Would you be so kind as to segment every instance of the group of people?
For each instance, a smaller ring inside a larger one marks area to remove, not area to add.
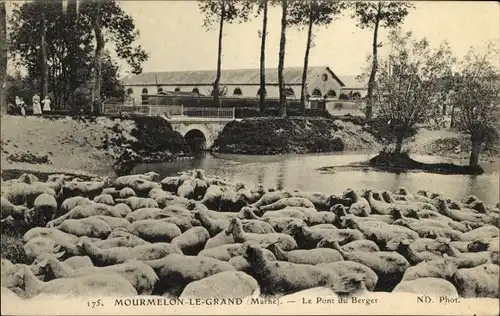
[[[51,111],[51,106],[50,108],[51,103],[50,98],[46,95],[44,99],[40,102],[40,96],[37,94],[35,94],[32,99],[33,111],[33,115],[38,116],[42,114],[42,108],[41,104],[43,104],[43,113],[47,113]],[[16,106],[19,107],[23,116],[26,116],[26,105],[23,99],[18,96],[16,96]]]

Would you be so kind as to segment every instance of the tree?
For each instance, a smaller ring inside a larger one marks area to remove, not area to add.
[[[100,93],[102,77],[102,73],[101,64],[103,49],[105,44],[101,26],[101,0],[96,0],[96,12],[93,18],[93,29],[96,41],[96,43],[92,73],[92,81],[91,98],[92,102],[90,103],[91,107],[91,112],[94,113],[94,101],[96,97],[100,97]]]
[[[53,96],[54,104],[56,108],[75,104],[75,92],[89,81],[92,75],[90,70],[95,62],[95,41],[94,22],[98,7],[96,2],[92,1],[79,2],[78,11],[73,0],[68,4],[66,14],[62,2],[46,1],[41,1],[39,6],[31,2],[16,5],[9,21],[11,41],[9,43],[10,52],[16,64],[27,68],[30,78],[37,80],[42,77],[42,69],[39,56],[39,39],[40,29],[39,16],[41,11],[45,13],[47,24],[47,37],[48,81],[49,91]],[[124,12],[114,1],[107,0],[100,3],[101,10],[100,21],[104,42],[108,41],[112,43],[117,56],[127,62],[135,74],[142,71],[141,64],[149,57],[140,45],[132,45],[139,34],[131,17]]]
[[[260,36],[261,36],[260,60],[260,78],[259,101],[259,107],[261,114],[265,109],[266,85],[265,76],[265,49],[267,34],[267,28],[268,12],[269,0],[262,0],[261,4],[259,7],[259,12],[261,8],[263,12],[262,29]]]
[[[498,141],[500,128],[500,73],[498,68],[493,64],[492,58],[496,64],[498,60],[498,52],[494,50],[492,45],[489,45],[485,54],[476,53],[473,47],[461,62],[459,76],[455,83],[454,92],[451,97],[451,101],[454,106],[458,108],[457,126],[463,131],[470,135],[471,145],[472,145],[469,163],[470,167],[478,167],[479,155],[483,146],[487,140],[494,140]]]
[[[300,103],[302,115],[305,115],[305,97],[307,93],[306,89],[309,55],[313,38],[313,26],[329,25],[341,12],[346,6],[344,2],[332,0],[312,0],[310,1],[294,1],[290,6],[290,13],[289,24],[301,27],[307,26],[307,36],[303,70]]]
[[[6,86],[7,72],[7,62],[8,58],[7,41],[7,24],[6,5],[4,0],[0,0],[0,115],[5,115],[7,112]]]
[[[353,18],[357,19],[357,26],[363,29],[368,28],[373,29],[372,54],[372,64],[368,84],[366,114],[366,118],[371,118],[372,112],[373,94],[378,66],[378,49],[381,45],[378,40],[379,27],[388,28],[394,28],[403,22],[405,18],[408,14],[410,9],[415,7],[411,4],[407,2],[386,1],[386,2],[381,1],[375,2],[361,1],[359,2],[353,2],[352,6],[354,10]]]
[[[281,6],[282,10],[281,19],[280,44],[279,49],[278,76],[279,92],[279,98],[280,114],[283,118],[287,116],[286,91],[285,83],[283,74],[284,68],[285,55],[286,39],[287,17],[288,11],[288,0],[281,0]]]
[[[395,140],[394,154],[400,154],[404,139],[415,124],[428,122],[431,118],[435,118],[441,115],[442,91],[447,88],[442,79],[450,72],[455,60],[448,43],[444,42],[436,50],[431,48],[426,38],[416,40],[410,31],[404,34],[394,31],[388,36],[393,48],[388,58],[380,61],[378,84],[375,87],[375,96],[374,102],[378,107],[378,117],[387,120],[393,129]]]
[[[220,0],[204,0],[198,2],[199,9],[205,17],[203,24],[205,28],[210,29],[213,24],[217,23],[219,24],[218,45],[218,53],[216,77],[212,88],[215,103],[220,105],[219,98],[221,71],[222,55],[222,44],[224,23],[239,23],[247,21],[254,2],[252,1],[242,1]]]

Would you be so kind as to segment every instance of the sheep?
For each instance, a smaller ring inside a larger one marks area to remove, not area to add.
[[[499,266],[496,264],[485,264],[472,268],[464,269],[460,269],[456,271],[452,278],[452,282],[455,286],[460,296],[467,298],[486,298],[486,297],[498,299],[499,295]]]
[[[125,199],[116,199],[117,204],[118,203],[124,203],[128,205],[131,209],[133,211],[143,208],[159,208],[158,203],[154,200],[150,198],[145,198],[132,196]]]
[[[210,185],[206,191],[204,196],[200,202],[209,208],[213,209],[218,210],[220,209],[220,205],[223,194],[223,190],[221,186],[215,185]]]
[[[418,252],[414,250],[411,244],[411,241],[403,238],[400,243],[396,250],[398,253],[405,257],[412,266],[417,264],[423,261],[430,260],[439,259],[442,255],[428,251],[424,251]]]
[[[275,191],[273,192],[267,192],[261,196],[261,198],[256,202],[252,204],[250,204],[251,207],[256,208],[264,206],[269,205],[278,201],[285,198],[289,198],[292,197],[291,193],[287,191]]]
[[[8,217],[8,216],[12,216],[15,219],[22,220],[24,219],[24,215],[27,210],[28,209],[24,206],[13,205],[11,202],[2,196],[1,199],[1,214],[0,219],[4,219]]]
[[[110,234],[112,230],[110,226],[104,221],[98,218],[92,217],[80,219],[70,219],[66,220],[56,227],[58,229],[62,231],[79,237],[84,236],[99,238],[106,238]]]
[[[161,258],[173,253],[182,254],[182,251],[176,246],[166,243],[157,243],[141,245],[132,248],[126,247],[115,247],[107,249],[100,249],[94,245],[92,243],[88,238],[82,237],[77,244],[78,247],[82,249],[82,252],[90,257],[95,266],[106,266],[114,264],[122,263],[128,260],[134,259],[139,260],[153,260]]]
[[[454,210],[449,208],[447,203],[445,199],[438,197],[436,201],[438,208],[438,212],[456,221],[462,222],[467,221],[474,223],[478,223],[482,224],[486,223],[491,224],[495,224],[496,220],[487,215],[461,210]]]
[[[338,242],[333,242],[333,249],[337,249],[345,260],[354,261],[365,265],[373,270],[377,275],[379,279],[375,290],[391,291],[401,279],[406,269],[410,268],[410,264],[406,258],[399,254],[394,252],[384,252],[386,251],[373,252],[353,251],[349,252],[342,250]]]
[[[283,198],[271,204],[266,205],[257,207],[257,209],[261,214],[265,212],[272,211],[280,210],[289,207],[294,207],[313,208],[314,210],[314,204],[309,200],[304,198],[296,197],[291,197],[287,198]]]
[[[283,231],[290,223],[290,222],[298,220],[296,219],[298,218],[290,217],[266,217],[268,218],[263,218],[262,220],[270,224],[273,229],[277,232],[283,232]]]
[[[369,225],[374,222],[360,222],[351,218],[345,218],[345,225],[351,229],[355,229],[361,232],[366,238],[375,242],[381,249],[385,249],[387,242],[396,237],[404,237],[408,239],[413,240],[419,238],[419,235],[415,232],[408,228],[395,225],[386,224],[384,223],[381,225]]]
[[[93,267],[93,264],[89,256],[74,256],[67,259],[63,262],[65,264],[71,268],[77,270],[79,269]]]
[[[53,280],[49,282],[45,282],[38,280],[28,266],[19,264],[14,267],[9,275],[6,285],[9,288],[19,287],[24,288],[28,297],[33,297],[41,293],[68,296],[132,296],[137,295],[137,291],[126,279],[116,274],[107,273],[105,274],[94,274],[86,276],[73,278],[66,278]]]
[[[9,271],[14,267],[14,265],[11,261],[7,260],[9,259],[1,258],[1,266],[0,270],[1,276],[1,280],[2,280],[1,284],[3,287],[3,282],[4,278],[8,275]]]
[[[28,173],[24,173],[17,179],[20,181],[29,184],[31,184],[35,182],[39,182],[40,180],[35,175]]]
[[[30,187],[30,185],[23,182],[18,183],[13,183],[9,185],[2,184],[1,189],[1,196],[10,202],[15,205],[24,205],[27,201],[27,193]]]
[[[345,251],[358,251],[375,252],[380,250],[376,243],[370,240],[355,240],[344,245],[340,247]],[[317,248],[332,248],[332,243],[338,239],[330,237],[326,237],[317,244]]]
[[[300,209],[293,207],[286,207],[279,210],[273,211],[268,211],[261,216],[261,219],[264,220],[267,218],[272,217],[291,217],[303,220],[303,221],[307,221],[309,217]]]
[[[406,220],[396,220],[393,224],[408,228],[412,230],[417,233],[419,237],[424,238],[449,238],[454,241],[460,241],[464,239],[463,233],[454,230],[450,227],[444,228],[446,227],[430,226],[428,222],[419,222],[420,220],[415,221],[417,222],[409,222],[405,219]]]
[[[137,260],[130,260],[119,264],[102,267],[93,267],[83,268],[75,270],[66,264],[59,261],[52,255],[46,255],[48,254],[39,256],[30,268],[36,274],[51,275],[55,278],[70,278],[81,277],[96,274],[100,274],[115,273],[121,276],[133,285],[139,295],[149,295],[151,294],[158,279],[158,277],[154,271],[149,265]]]
[[[350,204],[349,210],[351,214],[359,216],[362,212],[370,214],[373,206],[371,206],[368,202],[368,200],[362,197],[356,192],[352,189],[347,189],[343,194],[343,198],[349,199],[351,202],[351,206]]]
[[[90,200],[86,197],[78,196],[74,196],[76,197],[71,197],[64,200],[61,204],[60,208],[56,211],[55,218],[59,217],[66,214],[67,213],[77,206],[84,205],[92,204],[92,201]]]
[[[206,228],[209,233],[211,237],[213,237],[228,227],[229,223],[229,221],[224,219],[212,219],[208,216],[206,211],[201,209],[194,211],[194,213],[195,219],[199,220],[202,226]]]
[[[120,190],[124,188],[125,187],[129,187],[134,190],[134,191],[138,197],[146,197],[150,190],[155,189],[161,188],[160,184],[159,184],[155,182],[144,179],[136,179],[124,185],[113,185],[116,189]]]
[[[36,227],[26,232],[23,236],[23,242],[27,242],[31,239],[39,236],[44,237],[50,238],[56,241],[65,241],[71,243],[76,243],[79,238],[71,234],[66,233],[54,228]]]
[[[115,205],[115,202],[110,194],[101,194],[97,196],[92,200],[96,203],[100,203],[105,204],[112,206]]]
[[[402,281],[393,289],[392,293],[400,292],[409,293],[413,293],[421,295],[428,295],[436,297],[440,297],[444,296],[449,297],[458,297],[458,292],[454,285],[450,282],[441,278],[426,277],[428,278],[421,278],[409,281]]]
[[[201,250],[198,254],[198,256],[202,256],[209,257],[219,260],[224,261],[229,261],[231,258],[242,255],[242,249],[243,243],[234,243],[232,244],[226,244],[215,247],[210,248]]]
[[[169,217],[160,219],[160,221],[175,224],[181,231],[183,233],[192,228],[195,227],[201,226],[194,220],[189,218],[177,216],[173,217]]]
[[[175,176],[173,177],[166,177],[160,181],[161,188],[167,192],[176,193],[178,188],[181,184],[181,182],[180,177]]]
[[[487,226],[480,227],[463,234],[463,240],[469,241],[473,241],[482,238],[498,238],[500,235],[500,229],[492,225],[485,225]]]
[[[255,278],[257,276],[256,275],[253,271],[250,264],[247,259],[245,259],[243,255],[244,251],[246,251],[246,247],[244,246],[239,248],[240,253],[241,251],[241,255],[238,255],[231,258],[228,262],[230,264],[238,271],[241,271],[246,273]],[[276,261],[278,260],[276,258],[272,252],[264,248],[261,249],[265,258],[270,261]]]
[[[131,188],[127,187],[123,187],[125,188],[120,189],[118,194],[119,198],[123,199],[127,199],[127,198],[136,196],[136,195],[135,191]]]
[[[133,222],[130,227],[130,232],[135,235],[147,241],[152,242],[170,242],[176,237],[181,236],[181,230],[174,224],[162,221],[157,220],[147,219]]]
[[[125,216],[125,219],[132,223],[136,221],[150,219],[159,219],[166,218],[170,216],[170,214],[166,212],[159,208],[140,208],[130,213]]]
[[[325,238],[328,237],[338,240],[341,245],[346,244],[355,240],[360,240],[365,238],[362,233],[354,229],[339,229],[335,230],[329,229],[315,229],[309,228],[302,222],[296,222],[292,221],[285,230],[290,232],[290,233],[294,238],[297,242],[299,248],[304,249],[310,249],[317,248],[318,243]]]
[[[427,198],[421,198],[423,197],[417,195],[415,199],[411,199],[406,201],[397,201],[392,193],[388,191],[383,191],[382,194],[382,198],[388,203],[399,205],[404,207],[405,206],[409,206],[413,208],[422,209],[432,210],[433,211],[437,211],[437,208],[432,204],[432,200]]]
[[[189,199],[193,199],[196,198],[195,193],[195,185],[194,180],[190,179],[189,179],[185,181],[178,187],[176,194],[177,196]]]
[[[171,244],[176,246],[180,248],[183,253],[187,255],[195,255],[199,253],[204,247],[206,243],[210,238],[210,236],[208,232],[205,228],[201,227],[193,227],[180,235],[172,239]]]
[[[260,293],[260,287],[258,283],[254,278],[243,272],[237,271],[225,271],[210,276],[197,281],[192,282],[187,285],[178,299],[191,298],[203,299],[210,298],[217,298],[221,299],[234,298],[259,297]]]
[[[237,193],[237,191],[230,187],[226,187],[221,197],[219,208],[219,210],[224,212],[229,211],[239,211],[240,209],[248,204],[245,200],[243,194]]]
[[[459,269],[462,268],[470,268],[478,266],[484,264],[492,262],[492,253],[488,251],[477,252],[471,253],[465,252],[467,253],[461,253],[451,245],[448,243],[444,243],[440,250],[443,252],[443,257],[456,262]]]
[[[421,278],[433,277],[435,278],[450,279],[457,270],[457,264],[454,262],[445,258],[441,259],[427,261],[424,261],[414,266],[409,267],[404,273],[401,281],[409,281]]]
[[[133,184],[136,180],[140,180],[155,181],[159,179],[159,174],[155,172],[150,172],[143,174],[139,174],[122,176],[118,177],[113,181],[112,186],[121,189],[125,187],[130,187],[129,183],[130,184]]]
[[[261,290],[263,294],[274,295],[284,295],[293,293],[305,289],[328,285],[334,282],[333,276],[328,270],[305,264],[298,264],[280,261],[270,261],[266,259],[261,248],[250,245],[245,250],[243,256],[249,262],[257,280],[261,286]]]
[[[54,253],[55,244],[54,240],[50,239],[50,238],[38,236],[31,239],[23,246],[24,252],[28,261],[30,262],[34,260],[38,255],[45,253]]]
[[[97,215],[95,216],[91,216],[87,218],[96,218],[104,221],[105,222],[110,226],[111,230],[113,230],[119,227],[129,230],[131,226],[130,222],[123,218],[118,218],[109,216],[101,215]]]
[[[150,243],[134,235],[128,235],[130,236],[125,236],[110,238],[108,238],[104,240],[100,240],[93,243],[95,246],[101,249],[107,249],[117,247],[135,247],[139,245],[143,245],[148,244]]]
[[[91,181],[83,182],[72,181],[64,183],[62,187],[60,196],[59,197],[62,201],[70,197],[79,196],[87,197],[91,199],[100,194],[107,184],[103,181]]]
[[[499,251],[499,243],[500,245],[498,238],[481,238],[470,242],[467,245],[467,251],[469,252],[490,251]]]
[[[115,217],[120,218],[121,216],[120,212],[113,207],[108,205],[104,204],[95,203],[95,204],[82,205],[74,207],[71,211],[51,221],[47,225],[47,227],[53,227],[59,225],[63,222],[68,219],[80,219],[92,216],[99,215],[103,215]]]
[[[342,261],[343,259],[339,252],[333,249],[321,248],[314,249],[308,250],[297,250],[285,251],[278,246],[279,245],[273,243],[266,248],[271,251],[275,256],[278,260],[301,264],[306,264],[315,265],[321,263],[326,263],[331,262]]]
[[[292,190],[294,191],[289,192],[292,196],[293,197],[299,197],[307,199],[311,201],[316,209],[319,211],[328,211],[329,207],[328,206],[328,201],[329,195],[319,192],[311,192],[296,190]]]
[[[167,294],[175,296],[179,296],[187,285],[192,282],[197,281],[218,273],[228,271],[235,271],[234,267],[228,263],[207,257],[199,256],[187,256],[180,254],[171,254],[163,258],[157,260],[143,261],[154,269],[159,278],[153,293],[159,295],[163,295]]]
[[[324,269],[333,274],[336,275],[335,279],[340,279],[346,276],[357,275],[363,277],[365,281],[366,286],[368,290],[373,291],[377,284],[379,279],[376,273],[370,268],[363,264],[357,262],[344,260],[346,261],[339,261],[327,263],[321,263],[315,266]]]
[[[290,236],[285,234],[279,233],[272,233],[262,234],[248,233],[244,232],[242,223],[240,219],[235,218],[231,220],[227,231],[231,233],[233,237],[235,242],[240,243],[247,241],[254,240],[259,242],[268,244],[277,242],[282,249],[286,251],[296,249],[297,245],[296,241]]]

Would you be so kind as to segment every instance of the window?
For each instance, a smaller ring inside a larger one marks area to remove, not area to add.
[[[314,97],[321,97],[322,95],[321,91],[320,90],[316,88],[316,89],[313,90],[312,95]]]
[[[148,94],[148,89],[147,88],[143,88],[142,90],[142,94]]]
[[[331,89],[327,92],[327,96],[330,97],[336,97],[336,93],[335,90]]]
[[[285,89],[285,95],[288,97],[295,97],[295,92],[294,90],[291,86],[287,86]]]
[[[176,92],[180,92],[182,90],[178,87],[177,87],[173,90]]]
[[[236,87],[233,92],[233,95],[242,95],[242,90],[238,87]]]
[[[198,93],[200,93],[198,88],[196,87],[192,89],[192,93],[200,94]]]
[[[260,96],[261,91],[260,87],[257,93],[257,96]],[[264,96],[267,96],[267,92],[265,88],[264,89]]]

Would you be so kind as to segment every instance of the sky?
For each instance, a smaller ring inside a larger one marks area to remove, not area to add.
[[[150,55],[149,60],[143,64],[143,71],[205,70],[216,69],[218,26],[208,31],[203,26],[203,18],[196,1],[129,1],[120,0],[119,4],[134,20],[140,35],[137,41]],[[433,46],[438,46],[444,39],[449,42],[456,56],[463,57],[472,45],[479,50],[489,41],[500,43],[500,4],[494,1],[413,1],[415,7],[402,25],[403,30],[412,32],[419,38],[426,36]],[[311,50],[309,66],[328,66],[339,75],[358,75],[366,64],[366,58],[371,53],[372,30],[357,28],[355,20],[346,15],[339,18],[327,27],[315,27],[314,32],[314,46]],[[261,15],[244,24],[224,25],[222,69],[258,68],[260,55],[260,39],[258,35],[262,22]],[[268,36],[266,51],[266,67],[277,68],[280,34],[280,8],[271,7],[268,16]],[[303,66],[307,31],[289,27],[287,34],[285,66]],[[379,36],[382,43],[386,42],[387,30],[382,29]],[[389,48],[386,44],[381,50],[382,55]]]

